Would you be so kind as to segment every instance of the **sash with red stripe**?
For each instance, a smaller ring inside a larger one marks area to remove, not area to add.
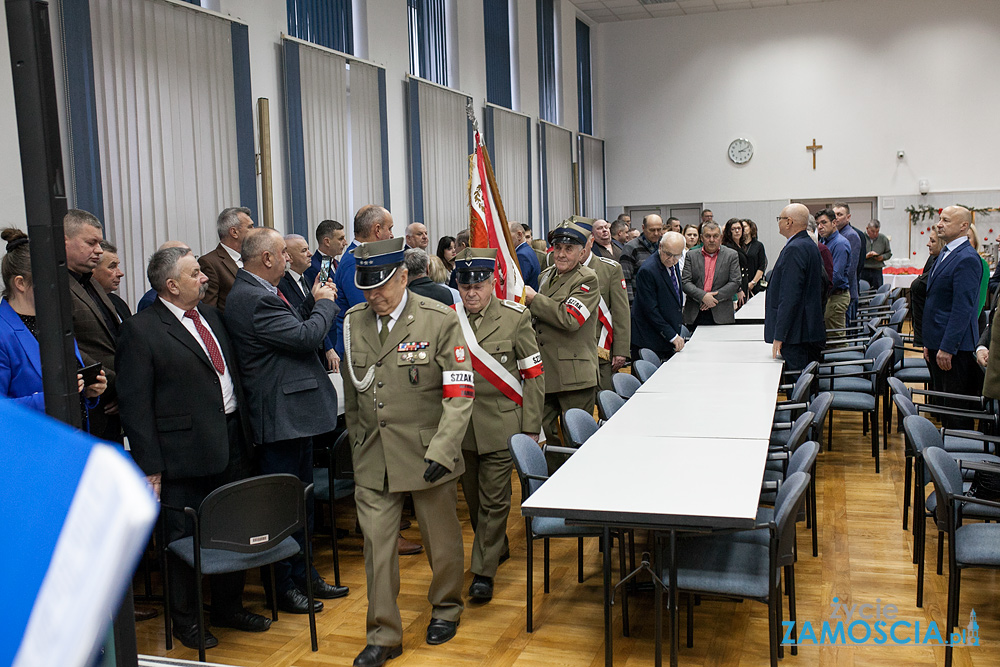
[[[452,306],[458,315],[467,346],[470,352],[473,369],[504,395],[518,405],[523,407],[523,395],[521,382],[480,346],[469,321],[463,304],[460,298],[456,295],[455,302]],[[539,356],[537,365],[538,371],[534,372],[534,366],[521,370],[523,377],[534,377],[541,373],[541,361]],[[534,375],[525,375],[525,371]]]
[[[613,339],[613,325],[611,312],[602,296],[599,303],[598,320],[601,326],[601,330],[598,342],[598,346],[606,350],[611,350]]]

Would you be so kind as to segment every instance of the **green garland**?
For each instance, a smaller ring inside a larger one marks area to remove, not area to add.
[[[938,208],[928,205],[923,205],[915,206],[911,205],[905,209],[909,215],[911,224],[916,225],[926,218],[933,218],[941,213],[942,208]],[[957,205],[967,209],[974,214],[988,215],[994,212],[1000,211],[1000,207],[992,207],[980,208],[959,204]]]

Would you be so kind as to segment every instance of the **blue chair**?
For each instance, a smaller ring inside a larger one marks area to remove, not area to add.
[[[891,341],[887,341],[890,348],[884,351],[875,359],[865,359],[861,361],[870,364],[868,370],[852,373],[836,373],[828,377],[835,388],[831,391],[832,397],[828,422],[828,436],[831,442],[835,409],[862,412],[864,416],[863,427],[871,429],[872,447],[872,455],[875,460],[875,471],[880,472],[879,433],[879,404],[888,401],[884,388],[893,355]],[[865,380],[856,384],[849,385],[854,389],[840,389],[840,383],[847,380]]]
[[[581,446],[598,430],[598,426],[592,415],[584,410],[577,408],[571,408],[563,414],[562,424],[564,434],[566,437],[567,443],[572,449],[577,449]],[[554,450],[555,448],[546,447],[547,450]]]
[[[657,368],[661,365],[662,361],[657,353],[650,349],[646,348],[640,348],[640,355],[641,359],[652,364]]]
[[[640,382],[640,383],[644,383],[657,371],[657,366],[651,363],[641,359],[640,359],[633,362],[633,369]]]
[[[1000,569],[1000,524],[990,523],[963,524],[963,518],[974,514],[980,516],[988,510],[995,515],[1000,515],[1000,503],[967,496],[960,464],[942,450],[933,448],[925,452],[924,460],[935,487],[936,505],[935,519],[939,529],[947,533],[949,546],[949,579],[945,634],[946,638],[958,624],[961,575],[963,569],[974,567]],[[951,667],[953,656],[953,648],[949,643],[945,650],[945,667]]]
[[[598,413],[602,422],[610,419],[625,403],[625,399],[613,391],[607,390],[602,390],[598,393],[597,400]]]
[[[612,377],[612,384],[615,392],[620,396],[625,399],[631,398],[642,384],[640,380],[635,376],[623,373],[615,373]]]

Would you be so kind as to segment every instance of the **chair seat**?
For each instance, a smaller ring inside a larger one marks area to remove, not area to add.
[[[596,536],[602,534],[603,529],[598,527],[593,527],[574,525],[567,525],[564,519],[552,517],[537,517],[532,520],[532,532],[537,536],[543,537],[564,536]]]
[[[831,391],[829,390],[852,392],[871,392],[871,380],[858,377],[842,377],[844,378],[822,379],[819,380],[819,386],[821,391]],[[859,366],[858,370],[861,370]]]
[[[968,439],[949,435],[944,436],[944,446],[945,450],[953,453],[967,453],[986,454],[983,443]],[[990,452],[995,452],[995,446],[991,443],[987,444]]]
[[[823,360],[825,362],[852,361],[863,359],[865,354],[861,351],[845,351],[843,352],[836,352],[824,355]],[[831,372],[826,369],[821,369],[821,375],[824,371]]]
[[[897,370],[893,372],[893,376],[905,383],[930,383],[930,371],[926,368],[909,367]]]
[[[956,562],[962,565],[1000,566],[1000,524],[988,524],[977,523],[960,526],[957,530],[955,537]]]
[[[895,365],[894,370],[898,370],[912,368],[919,368],[926,369],[927,367],[926,361],[921,357],[905,357]]]
[[[330,499],[329,486],[329,478],[326,468],[314,468],[314,499],[328,503]],[[350,479],[334,479],[334,500],[339,500],[353,495],[355,486],[354,481]]]
[[[767,599],[770,587],[768,583],[769,555],[767,540],[762,544],[734,541],[732,535],[705,538],[690,538],[682,540],[678,548],[679,560],[677,574],[678,588],[683,590],[739,596],[757,599]],[[769,530],[748,531],[761,532],[767,537]],[[667,581],[668,573],[663,571],[662,578]]]
[[[876,403],[876,397],[872,395],[858,392],[844,391],[837,390],[831,392],[833,399],[831,407],[834,409],[842,409],[862,411],[871,411],[875,409]]]
[[[299,544],[290,536],[268,549],[254,553],[243,553],[225,550],[201,548],[201,563],[203,573],[207,575],[228,573],[251,569],[276,562],[295,555],[300,552]],[[168,549],[189,566],[194,568],[194,537],[185,537],[170,543]]]
[[[790,435],[791,429],[780,430],[772,431],[769,440],[769,444],[775,446],[783,446],[787,445]],[[772,462],[768,462],[769,465]]]

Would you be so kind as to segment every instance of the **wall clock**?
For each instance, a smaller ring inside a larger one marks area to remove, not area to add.
[[[754,150],[753,144],[748,139],[742,138],[737,138],[730,143],[728,150],[728,155],[731,161],[735,164],[745,164],[752,158]]]

